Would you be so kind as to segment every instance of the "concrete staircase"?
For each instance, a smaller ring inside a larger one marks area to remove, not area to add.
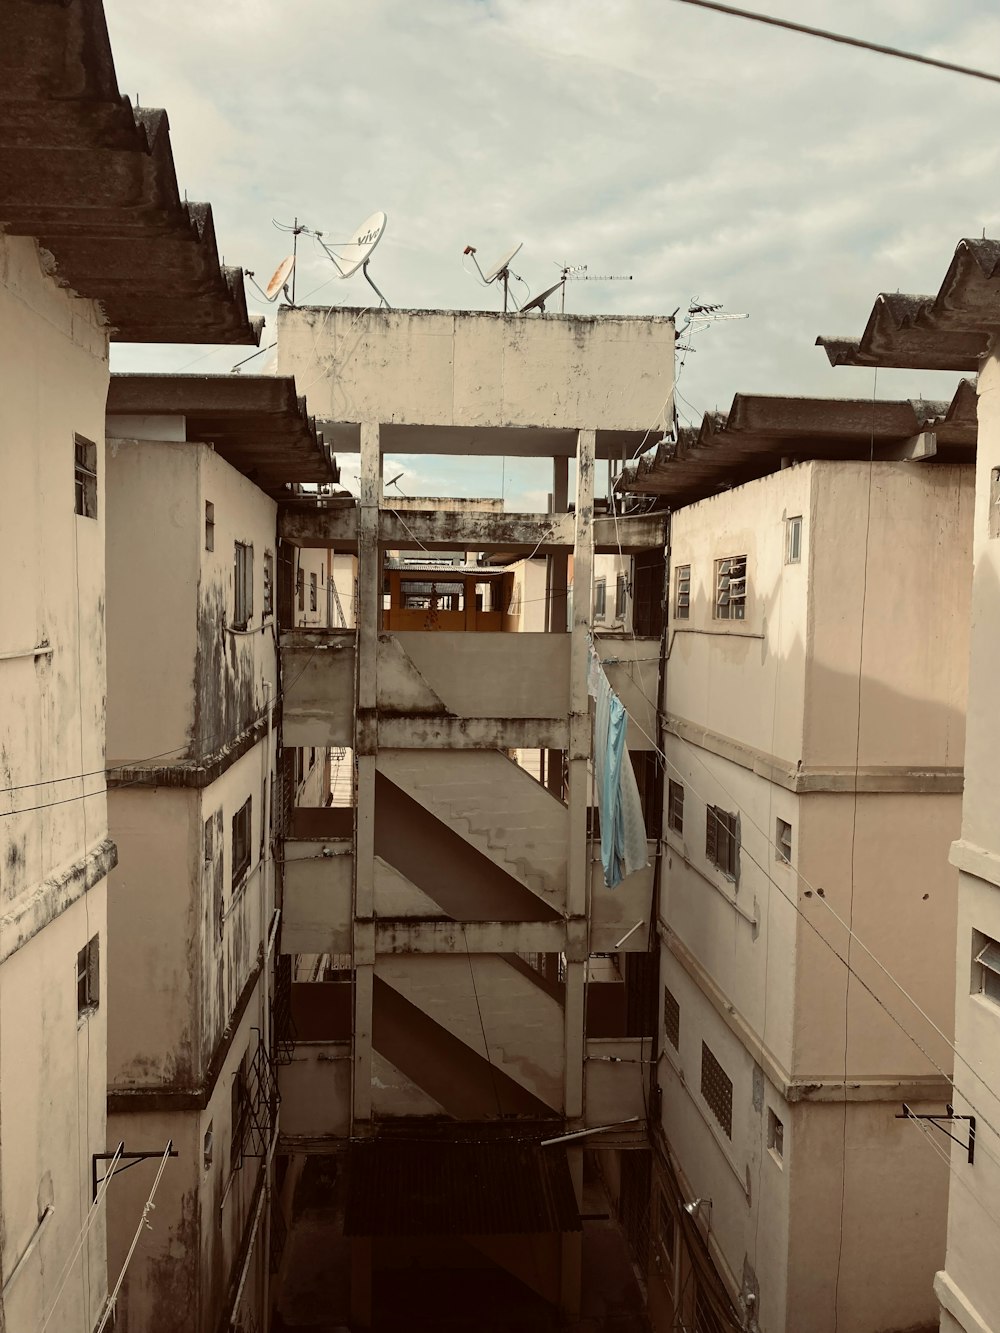
[[[568,815],[565,805],[499,750],[456,750],[434,751],[383,750],[378,754],[377,769],[432,815],[447,825],[506,873],[561,912],[565,904]]]

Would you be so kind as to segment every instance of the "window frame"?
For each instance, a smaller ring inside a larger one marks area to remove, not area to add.
[[[97,1010],[100,1004],[100,937],[97,933],[77,953],[76,977],[77,991],[77,1020],[82,1020]]]
[[[97,490],[98,476],[97,469],[98,463],[96,443],[83,435],[75,432],[73,457],[74,461],[74,511],[76,515],[96,520],[98,516],[98,505]]]
[[[296,577],[296,587],[297,609],[301,614],[305,609],[305,572],[301,565],[297,568]]]
[[[786,518],[785,564],[796,564],[801,563],[802,551],[802,515],[796,515]]]
[[[675,566],[674,573],[674,619],[690,619],[691,564],[689,563]]]
[[[790,821],[785,820],[780,817],[776,817],[775,830],[775,856],[778,861],[783,864],[791,865],[793,848],[793,826]]]
[[[664,984],[663,989],[664,994],[663,1001],[664,1035],[676,1051],[679,1052],[680,1025],[680,1009],[679,1002],[668,986]],[[671,1017],[668,1022],[668,1012]]]
[[[747,556],[743,554],[724,557],[715,561],[715,596],[713,608],[713,619],[732,622],[744,622],[746,618],[746,610],[748,597]],[[740,590],[734,593],[733,584],[742,585]]]
[[[274,615],[274,553],[266,549],[263,556],[263,599],[262,614],[265,618]]]
[[[706,859],[732,881],[737,881],[739,876],[740,836],[740,818],[738,813],[726,811],[720,807],[709,805],[706,809]]]
[[[233,629],[247,629],[253,617],[253,544],[237,541],[234,544],[234,610]]]
[[[615,599],[615,611],[614,616],[615,620],[624,622],[627,612],[627,576],[623,573],[619,573],[616,578]]]
[[[309,607],[310,613],[315,613],[318,609],[318,579],[316,571],[311,571],[309,575]]]
[[[607,582],[606,577],[594,578],[593,595],[593,621],[605,621],[607,604]]]
[[[979,995],[990,1004],[1000,1007],[1000,942],[982,931],[973,930],[973,972],[974,993]]]
[[[234,894],[243,886],[249,874],[251,858],[252,828],[252,794],[233,815],[231,823],[232,851],[231,886]]]
[[[213,552],[215,549],[215,507],[213,502],[205,500],[205,535],[204,546],[206,551]]]
[[[770,1153],[779,1166],[783,1165],[784,1159],[784,1123],[771,1107],[768,1107],[767,1134],[767,1146]]]
[[[667,801],[667,825],[670,830],[683,836],[684,824],[684,799],[685,789],[683,783],[668,778]]]

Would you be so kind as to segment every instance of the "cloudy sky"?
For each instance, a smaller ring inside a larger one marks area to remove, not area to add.
[[[998,111],[1000,86],[866,53],[664,0],[215,0],[104,0],[122,92],[168,110],[179,182],[190,198],[211,201],[224,258],[267,278],[290,245],[271,223],[299,218],[332,238],[344,238],[375,208],[388,213],[388,229],[372,261],[372,274],[394,307],[497,308],[499,292],[479,286],[463,266],[462,248],[475,243],[484,264],[523,241],[513,268],[536,293],[557,279],[559,263],[587,264],[592,274],[632,274],[631,282],[576,282],[568,288],[567,311],[667,315],[696,297],[750,316],[698,334],[680,375],[678,409],[691,421],[741,391],[871,396],[871,371],[830,368],[814,341],[817,333],[858,334],[879,290],[936,291],[959,237],[1000,234]],[[1000,70],[1000,9],[986,0],[746,0],[744,6],[954,61]],[[113,368],[228,372],[245,350],[118,345]],[[300,252],[297,296],[318,303],[367,305],[375,297],[361,276],[330,282],[330,263],[307,242]],[[406,469],[410,493],[501,488],[473,470],[422,464]],[[955,377],[883,371],[878,396],[951,396]],[[508,464],[504,480],[509,501],[535,484],[523,465]],[[268,367],[263,355],[246,370]]]

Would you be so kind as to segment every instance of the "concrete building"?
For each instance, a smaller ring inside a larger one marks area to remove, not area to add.
[[[913,1136],[921,1130],[950,1161],[947,1258],[934,1280],[942,1333],[985,1333],[1000,1327],[1000,1273],[996,1261],[1000,1240],[1000,1039],[1000,826],[997,781],[998,722],[994,699],[1000,616],[997,502],[1000,495],[1000,370],[996,334],[1000,318],[1000,240],[961,240],[936,296],[879,295],[861,339],[821,339],[833,364],[910,367],[978,372],[978,445],[975,487],[968,719],[961,831],[951,848],[951,861],[958,871],[957,945],[954,1074],[946,1105],[936,1105],[937,1121],[912,1123]]]
[[[947,1170],[900,1113],[940,1113],[951,1094],[951,1021],[957,876],[946,861],[961,812],[976,420],[972,385],[963,381],[951,403],[854,402],[737,396],[729,413],[632,470],[624,484],[670,505],[670,607],[664,701],[665,863],[661,900],[660,1141],[651,1217],[650,1306],[658,1327],[749,1328],[763,1333],[932,1329],[936,1319],[931,1280],[944,1252]],[[721,1290],[705,1258],[723,1275]]]
[[[336,466],[289,379],[116,375],[111,382],[107,420],[107,572],[109,820],[119,859],[109,883],[108,1140],[141,1152],[171,1143],[179,1157],[160,1187],[156,1228],[134,1256],[118,1301],[118,1327],[150,1333],[174,1328],[181,1307],[192,1329],[267,1327],[270,1182],[277,1121],[276,1054],[272,1033],[274,947],[278,930],[274,812],[280,810],[276,505],[289,483],[333,483]],[[115,1188],[107,1211],[112,1269],[121,1268],[157,1161],[139,1162]],[[295,800],[329,796],[327,751],[288,754]],[[291,620],[325,625],[327,598],[315,592],[327,562],[322,551],[300,567],[310,589],[307,611],[290,610]]]
[[[343,744],[354,756],[356,798],[352,808],[305,812],[285,844],[284,955],[328,953],[337,960],[324,982],[294,982],[292,1063],[281,1070],[281,1147],[288,1163],[282,1213],[291,1227],[288,1264],[317,1241],[316,1218],[324,1199],[331,1218],[322,1251],[351,1269],[350,1291],[327,1291],[323,1314],[362,1327],[439,1327],[459,1309],[551,1321],[580,1311],[582,1145],[544,1142],[585,1128],[641,1154],[645,1148],[641,1019],[629,1025],[627,997],[646,979],[653,863],[607,891],[587,836],[591,731],[586,684],[592,625],[590,597],[577,596],[569,629],[564,613],[568,558],[578,587],[591,588],[594,553],[662,552],[664,529],[660,518],[595,519],[594,460],[634,449],[670,397],[674,329],[670,320],[495,317],[478,313],[282,310],[279,322],[279,368],[316,378],[316,361],[327,370],[310,398],[338,450],[361,450],[360,501],[287,504],[278,517],[283,541],[358,555],[357,629],[282,634],[285,744]],[[382,625],[385,552],[545,556],[551,586],[562,587],[560,609],[532,633],[490,632]],[[554,458],[554,514],[397,509],[382,492],[382,457],[393,454],[466,452]],[[566,786],[550,792],[506,756],[521,747],[565,756]],[[660,639],[613,640],[613,677],[627,689],[630,659],[656,660]],[[278,1301],[287,1323],[306,1319],[289,1268]],[[569,457],[576,458],[576,498],[570,513],[566,483]],[[621,972],[593,960],[606,952],[621,957]]]
[[[0,541],[6,574],[0,589],[0,661],[4,703],[0,723],[3,783],[0,861],[0,1328],[90,1333],[110,1318],[105,1232],[107,1017],[107,877],[117,857],[109,832],[105,788],[105,531],[107,502],[103,422],[109,377],[109,339],[255,342],[260,330],[248,320],[238,271],[220,267],[209,206],[184,203],[173,170],[165,113],[135,110],[119,94],[100,3],[79,0],[55,6],[11,0],[0,15]]]

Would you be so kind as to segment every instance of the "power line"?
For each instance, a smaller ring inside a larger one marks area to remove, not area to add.
[[[833,42],[987,81],[1000,83],[1000,75],[858,38],[853,37],[720,3],[715,0],[677,0],[679,2],[807,35]]]

